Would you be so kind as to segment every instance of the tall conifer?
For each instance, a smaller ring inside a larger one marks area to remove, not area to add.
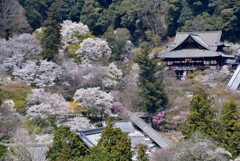
[[[140,66],[141,71],[138,82],[138,86],[139,86],[141,90],[140,94],[143,98],[144,104],[145,107],[148,112],[155,112],[158,110],[164,110],[166,105],[168,104],[168,98],[167,94],[164,89],[164,86],[163,79],[162,75],[158,76],[155,74],[164,67],[160,65],[158,65],[158,61],[156,57],[156,55],[152,58],[149,57],[150,50],[149,48],[145,48],[141,51],[142,53],[136,56],[135,62]]]
[[[224,147],[229,151],[235,156],[238,156],[240,153],[240,113],[238,107],[237,108],[238,104],[234,99],[229,100],[231,101],[225,103],[222,108],[221,118],[222,124],[221,128],[222,128],[220,133],[219,134],[219,138],[218,136],[220,142],[223,143]]]
[[[127,137],[127,135],[121,131],[121,129],[116,127],[115,124],[114,118],[109,116],[107,119],[107,125],[101,134],[101,138],[99,139],[97,147],[98,146],[99,148],[103,148],[112,155],[112,160],[117,161],[131,161],[132,159],[133,153],[131,150],[131,139]]]
[[[208,95],[210,94],[204,93],[200,93],[202,94],[198,94],[192,98],[193,99],[189,102],[190,104],[190,114],[185,122],[183,127],[182,128],[182,133],[186,138],[190,137],[193,132],[198,131],[199,131],[210,136],[215,137],[216,132],[217,134],[216,124],[217,126],[217,121],[215,120],[216,114],[216,109],[212,108],[213,98]]]
[[[49,60],[47,61],[53,60],[54,56],[54,55],[58,54],[58,48],[60,44],[60,24],[61,20],[60,15],[60,9],[54,2],[49,9],[49,12],[47,12],[48,16],[47,20],[44,21],[43,26],[45,27],[43,32],[43,36],[41,40],[41,44],[43,48],[42,55],[44,59]]]

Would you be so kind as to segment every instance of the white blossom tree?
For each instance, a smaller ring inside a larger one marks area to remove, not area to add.
[[[89,33],[89,29],[88,26],[83,24],[84,23],[78,22],[80,23],[73,22],[70,20],[64,20],[66,21],[62,21],[64,22],[60,24],[62,28],[61,28],[62,44],[63,42],[64,46],[67,46],[69,42],[70,43],[75,44],[80,43],[76,36],[76,35],[80,36],[84,36],[85,37],[87,33],[88,31]]]
[[[108,45],[108,43],[104,40],[100,38],[94,38],[96,39],[90,38],[86,38],[88,39],[84,39],[82,43],[80,44],[80,48],[76,51],[76,55],[80,57],[81,57],[82,63],[94,63],[101,58],[105,59],[109,58],[112,52]]]
[[[92,124],[91,124],[89,119],[85,117],[76,117],[72,119],[67,122],[64,122],[63,125],[66,125],[71,127],[71,130],[75,131],[79,130],[78,131],[84,130],[95,129],[96,127]]]
[[[101,112],[105,110],[105,111],[109,112],[112,106],[113,96],[112,98],[111,94],[105,92],[100,90],[100,87],[96,87],[94,88],[90,88],[84,89],[82,88],[77,90],[74,95],[74,102],[81,102],[81,104],[85,107],[87,107],[91,109],[96,109]]]
[[[218,82],[225,81],[229,79],[230,73],[228,69],[228,66],[223,66],[221,70],[206,70],[204,75],[200,75],[196,76],[194,80],[201,83],[205,85],[207,85],[211,87],[215,87],[218,83]]]
[[[140,68],[138,64],[136,63],[134,63],[131,68],[131,76],[135,82],[137,82],[139,75],[140,72]]]
[[[54,93],[54,94],[47,92],[44,91],[44,89],[33,89],[31,94],[28,95],[27,100],[27,104],[31,106],[29,108],[28,106],[27,114],[32,118],[41,118],[45,119],[48,118],[49,115],[56,116],[56,119],[62,119],[70,113],[70,111],[67,107],[69,106],[69,102],[66,101],[61,95]]]
[[[109,81],[110,85],[115,85],[113,86],[117,85],[122,76],[122,71],[119,69],[117,69],[117,66],[112,62],[108,67],[107,77],[108,83]]]
[[[21,67],[22,65],[26,60],[35,56],[39,56],[41,53],[42,49],[39,41],[33,36],[29,34],[22,34],[13,37],[7,41],[8,40],[2,39],[0,41],[0,52],[1,50],[0,57],[0,62],[2,61],[4,66],[11,72],[14,67],[16,66]]]
[[[17,78],[23,83],[27,84],[29,85],[34,84],[39,87],[49,86],[53,86],[55,84],[54,81],[58,79],[62,73],[62,70],[60,66],[59,67],[56,63],[49,61],[51,62],[45,61],[47,60],[33,61],[27,60],[26,63],[23,64],[22,67],[15,66],[13,69],[13,71],[12,75]]]
[[[217,146],[215,142],[210,138],[204,135],[199,132],[196,132],[192,134],[192,135],[189,139],[180,141],[175,149],[175,150],[172,151],[172,161],[176,161],[183,160],[187,161],[198,160],[227,160],[227,158],[231,158],[231,156],[226,156],[226,153],[224,153],[221,151],[217,149]]]

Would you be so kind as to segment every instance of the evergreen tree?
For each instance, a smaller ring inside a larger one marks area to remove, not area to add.
[[[195,95],[190,102],[190,114],[184,124],[184,127],[182,127],[182,133],[186,138],[190,137],[193,132],[198,131],[199,131],[210,136],[215,137],[216,132],[217,130],[215,125],[217,125],[216,122],[215,118],[216,114],[216,109],[212,108],[211,105],[212,107],[213,98],[210,97],[209,94],[205,93]]]
[[[164,89],[163,77],[162,75],[158,76],[156,76],[158,71],[162,69],[164,67],[160,65],[158,65],[157,55],[156,55],[151,59],[149,56],[150,51],[148,48],[144,48],[141,54],[137,55],[135,62],[139,65],[142,72],[141,72],[139,76],[138,85],[141,89],[140,96],[142,96],[146,110],[150,112],[155,112],[158,110],[164,110],[166,105],[168,104],[168,98],[167,94]]]
[[[60,10],[58,6],[54,3],[53,3],[49,9],[49,12],[47,12],[48,16],[47,20],[45,20],[43,25],[44,25],[45,28],[44,29],[43,36],[41,40],[41,44],[43,49],[42,54],[43,58],[49,61],[54,59],[54,54],[55,56],[58,52],[58,48],[60,44],[60,21],[61,23],[60,14]]]
[[[225,103],[222,108],[222,113],[220,117],[221,117],[222,125],[222,129],[220,134],[219,132],[219,137],[218,137],[220,142],[224,144],[222,145],[234,155],[232,156],[238,156],[240,153],[240,144],[239,146],[240,140],[240,113],[238,108],[237,107],[238,103],[233,99],[229,100],[231,101]]]
[[[71,131],[70,132],[70,127],[66,126],[62,126],[62,127],[58,129],[56,133],[54,135],[53,142],[46,154],[46,157],[51,160],[68,160],[72,159],[76,157],[84,156],[86,152],[86,150],[83,143],[81,142],[80,141],[78,136],[75,132]]]
[[[117,161],[127,161],[131,160],[133,153],[132,155],[131,146],[131,141],[127,136],[127,135],[122,132],[120,128],[116,128],[115,125],[114,118],[112,117],[108,117],[107,121],[108,119],[107,125],[103,131],[102,132],[102,136],[100,140],[98,141],[98,145],[96,146],[104,148],[107,152],[111,153],[112,157],[112,160]]]
[[[138,149],[138,153],[137,158],[138,161],[149,161],[148,156],[146,153],[147,149],[147,145],[142,144],[138,144],[136,148]]]
[[[93,147],[89,149],[89,152],[90,154],[84,157],[76,158],[74,158],[74,161],[112,161],[113,159],[113,158],[112,154],[106,151],[106,149],[99,147]]]

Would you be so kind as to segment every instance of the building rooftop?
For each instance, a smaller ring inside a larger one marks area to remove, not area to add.
[[[211,58],[218,57],[230,58],[234,58],[234,56],[230,55],[224,51],[223,52],[222,47],[229,47],[230,45],[226,43],[225,44],[221,38],[222,34],[222,31],[207,31],[205,32],[177,32],[175,39],[173,43],[167,46],[168,48],[167,52],[158,55],[158,58],[203,58],[207,57]]]
[[[127,120],[123,120],[119,121],[114,121],[116,122],[115,125],[116,127],[121,129],[123,132],[128,133],[134,132],[135,130],[131,122]],[[106,123],[104,120],[102,123],[103,127],[107,126],[106,125]]]
[[[221,42],[222,31],[207,31],[205,32],[177,32],[175,40],[173,44],[169,45],[168,46],[168,51],[172,51],[173,50],[184,42],[189,36],[191,37],[197,42],[204,47],[209,50],[216,51],[217,47],[224,44],[225,43]]]

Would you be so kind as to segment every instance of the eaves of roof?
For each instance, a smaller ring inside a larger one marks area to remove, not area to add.
[[[221,56],[219,52],[212,51],[208,50],[192,49],[184,49],[180,50],[168,51],[162,54],[160,54],[159,53],[158,58],[193,58],[210,57],[217,57]]]

